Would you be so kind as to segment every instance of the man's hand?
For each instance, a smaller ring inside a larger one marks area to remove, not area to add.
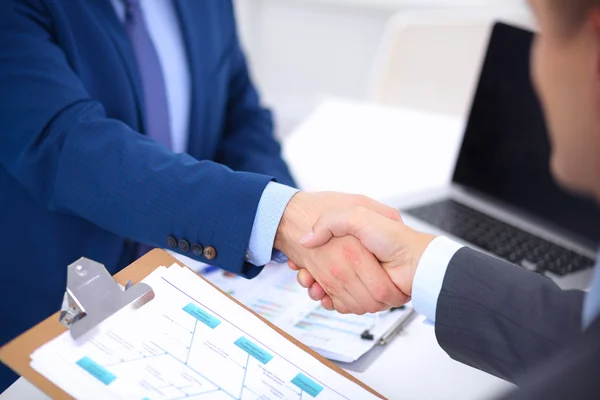
[[[377,258],[394,283],[409,300],[412,294],[412,285],[418,264],[426,248],[435,237],[431,235],[420,233],[406,226],[402,222],[391,220],[362,207],[339,212],[326,214],[320,217],[313,227],[312,231],[303,239],[303,246],[312,249],[320,248],[334,238],[352,236],[360,240],[361,244]],[[325,308],[329,309],[336,308],[335,302],[327,294],[319,283],[315,281],[310,271],[299,267],[298,263],[290,262],[290,267],[299,271],[298,280],[302,286],[309,288],[309,295],[315,300],[321,300]]]
[[[356,207],[361,207],[371,210],[383,219],[400,221],[399,212],[364,196],[350,195],[338,193],[311,193],[299,192],[290,201],[284,213],[276,235],[274,247],[288,256],[290,260],[305,268],[327,294],[332,306],[341,313],[363,314],[367,312],[377,312],[405,303],[407,298],[394,284],[373,255],[354,237],[331,238],[328,243],[313,249],[303,246],[301,242],[305,233],[310,231],[317,220],[324,213]]]

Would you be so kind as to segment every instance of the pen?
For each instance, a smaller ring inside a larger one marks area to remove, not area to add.
[[[220,268],[213,266],[206,266],[199,272],[203,275],[207,275],[220,270]]]
[[[391,338],[402,330],[402,329],[412,318],[415,314],[415,310],[411,308],[408,312],[393,325],[379,340],[379,345],[386,345]]]

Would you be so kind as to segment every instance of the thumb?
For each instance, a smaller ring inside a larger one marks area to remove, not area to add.
[[[370,198],[366,197],[363,201],[362,207],[381,215],[394,221],[403,222],[402,218],[399,211],[395,208],[386,205]]]
[[[400,213],[397,209],[392,209],[390,212],[389,218],[397,222],[403,223],[403,220]]]
[[[340,237],[349,235],[356,236],[358,232],[368,223],[364,215],[368,211],[362,207],[358,207],[347,211],[325,214],[320,217],[314,225],[312,232],[307,233],[299,242],[306,248],[315,248],[324,245],[333,237]]]
[[[316,230],[315,234],[315,229],[317,227],[316,223],[312,231],[303,236],[300,240],[300,242],[304,247],[309,249],[319,247],[324,245],[329,242],[329,241],[333,236],[332,232],[328,229]]]

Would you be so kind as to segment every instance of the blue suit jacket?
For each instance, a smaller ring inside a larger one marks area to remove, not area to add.
[[[59,309],[66,284],[66,266],[82,256],[104,263],[113,274],[132,260],[134,241],[165,248],[168,234],[217,249],[213,264],[250,278],[261,270],[243,262],[258,202],[267,183],[273,179],[293,185],[288,169],[280,157],[280,147],[274,139],[271,114],[260,106],[258,96],[249,78],[245,60],[238,41],[231,1],[219,0],[174,0],[187,50],[192,84],[192,103],[188,154],[174,154],[144,135],[141,85],[132,48],[109,0],[1,0],[0,7],[0,209],[1,236],[0,345]],[[8,371],[0,369],[0,391],[7,382]]]

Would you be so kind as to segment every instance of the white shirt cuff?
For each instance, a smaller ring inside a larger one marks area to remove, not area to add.
[[[464,246],[444,237],[437,237],[428,246],[422,256],[416,271],[413,283],[412,294],[412,304],[416,311],[426,317],[431,321],[435,322],[437,303],[447,268],[451,260],[457,251]]]

